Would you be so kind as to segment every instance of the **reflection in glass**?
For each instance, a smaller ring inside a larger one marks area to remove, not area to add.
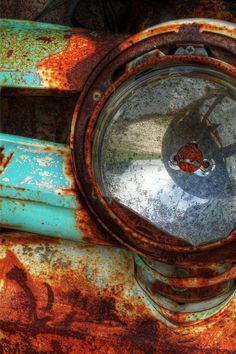
[[[235,122],[236,108],[236,98],[235,83],[225,75],[199,66],[185,66],[157,69],[142,73],[126,82],[110,97],[99,118],[94,136],[93,157],[95,176],[103,194],[108,200],[115,199],[152,223],[158,228],[172,235],[186,240],[194,245],[205,243],[227,236],[236,225],[236,126]],[[177,152],[183,147],[191,143],[195,144],[204,157],[204,162],[195,161],[191,154],[184,156],[184,163],[198,166],[195,172],[185,172],[175,162]]]

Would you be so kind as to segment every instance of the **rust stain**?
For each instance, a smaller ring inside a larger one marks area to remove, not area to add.
[[[179,291],[175,288],[169,285],[156,280],[152,283],[150,287],[150,291],[153,295],[160,294],[178,303],[192,303],[206,300],[211,299],[215,296],[217,296],[224,292],[227,288],[228,282],[226,281],[216,285],[212,286],[208,286],[196,288],[187,288],[183,291]]]
[[[189,267],[187,270],[189,274],[189,276],[194,277],[192,276],[197,277],[210,278],[222,273],[222,271],[216,270],[218,269],[203,267],[194,267],[194,266],[190,269]],[[216,264],[215,266],[217,267],[218,265]]]
[[[179,167],[179,168],[185,172],[191,173],[194,172],[204,165],[204,157],[202,152],[195,143],[190,143],[186,145],[182,147],[181,147],[174,158],[174,159]]]
[[[135,324],[131,317],[130,322],[120,317],[116,308],[116,298],[118,295],[113,290],[105,292],[99,296],[98,289],[90,284],[83,276],[79,280],[77,275],[70,269],[63,274],[63,270],[57,269],[62,274],[56,276],[61,280],[53,281],[51,277],[50,284],[39,279],[32,277],[27,268],[16,256],[13,251],[7,250],[6,255],[0,262],[0,266],[2,270],[1,278],[3,285],[1,291],[1,297],[5,297],[2,303],[4,309],[0,316],[0,326],[1,330],[7,333],[7,341],[13,338],[16,334],[22,338],[37,338],[37,345],[42,337],[49,341],[45,348],[47,353],[51,350],[52,340],[56,338],[58,344],[58,348],[62,346],[66,339],[70,345],[75,341],[77,345],[79,340],[85,345],[89,345],[94,338],[98,338],[98,343],[107,341],[111,334],[114,338],[113,342],[118,341],[117,346],[124,339],[129,336],[135,341],[126,329],[126,325],[130,326],[131,332],[135,336],[136,332],[133,327]],[[150,330],[150,323],[152,323],[153,331],[156,326],[154,319],[146,317],[137,321],[138,336],[144,336],[145,328]],[[151,344],[152,332],[147,334],[145,341],[148,349],[151,346],[155,347],[155,343]],[[63,285],[65,276],[70,279],[69,283]],[[77,353],[87,353],[82,348]],[[139,343],[142,343],[143,337],[137,339]],[[9,301],[11,304],[10,309],[6,306]],[[5,340],[1,339],[1,345],[4,345]],[[143,311],[145,314],[145,307]]]
[[[66,192],[65,190],[65,194],[67,194],[68,193],[70,189],[74,191],[75,191],[76,187],[72,162],[71,152],[69,150],[66,154],[64,151],[63,158],[63,170],[64,174],[69,182],[70,184],[70,186]]]
[[[221,25],[217,25],[210,20],[207,24],[199,19],[187,24],[180,23],[176,22],[169,24],[165,24],[145,30],[135,34],[130,37],[125,41],[120,44],[119,49],[124,50],[136,43],[145,39],[147,39],[153,36],[157,36],[161,34],[163,36],[167,36],[172,33],[178,34],[179,37],[178,42],[186,32],[197,38],[201,32],[208,32],[212,34],[219,33],[224,36],[222,36],[222,41],[226,41],[229,39],[225,36],[233,37],[235,38],[236,34],[235,30],[228,27],[223,24]],[[195,17],[206,17],[205,15],[203,16],[197,16]],[[213,17],[214,18],[223,18],[221,17]]]
[[[90,212],[86,204],[82,199],[82,197],[81,197],[77,199],[77,209],[75,213],[77,227],[81,230],[84,235],[83,240],[89,243],[91,243],[101,245],[117,246],[119,243],[111,237],[105,229],[103,229],[101,225],[97,222],[95,218]]]
[[[210,278],[209,277],[205,278],[199,278],[195,277],[193,278],[189,277],[183,278],[171,278],[171,276],[168,280],[168,284],[176,287],[187,288],[191,288],[208,287],[223,283],[228,280],[234,279],[236,276],[236,265],[232,265],[230,269],[223,273]]]
[[[24,192],[26,189],[22,187],[17,187],[19,186],[13,188],[17,191],[19,191]],[[13,189],[11,186],[7,185],[0,184],[0,188],[4,188],[3,187],[7,189]]]
[[[188,328],[190,332],[195,331],[196,336],[198,333],[199,327],[198,325],[200,324],[201,320],[197,319],[197,317],[195,317],[194,321],[198,321],[193,324],[186,324],[189,319],[189,313],[185,312],[177,312],[177,313],[170,311],[166,309],[161,309],[164,313],[166,318],[170,320],[173,324],[175,324],[179,327],[184,327]],[[215,315],[213,315],[210,319],[206,319],[206,320],[202,322],[206,324],[210,324],[214,323],[216,327],[217,325],[215,321],[218,321],[225,316],[229,316],[234,317],[234,316],[231,311],[232,311],[232,305],[233,304],[229,303]],[[221,342],[219,342],[219,348],[221,348]],[[214,335],[217,335],[217,332],[215,332]],[[213,353],[215,353],[214,351],[213,349]],[[218,353],[217,350],[216,353]],[[234,334],[235,336],[235,331]]]
[[[4,282],[0,292],[1,305],[0,322],[0,327],[3,331],[0,335],[0,352],[7,353],[19,352],[28,353],[42,352],[42,348],[47,353],[129,353],[139,354],[146,353],[179,353],[184,354],[199,353],[235,353],[236,342],[235,319],[235,300],[224,312],[224,318],[221,313],[214,316],[214,320],[189,328],[170,329],[149,314],[145,307],[135,304],[132,297],[127,301],[122,300],[121,291],[108,286],[103,293],[96,287],[91,284],[82,271],[64,270],[59,266],[54,265],[44,275],[42,271],[39,276],[32,276],[33,268],[40,269],[37,263],[31,268],[27,265],[33,255],[25,257],[25,263],[19,260],[12,250],[8,250],[6,256],[0,260],[1,278]],[[219,241],[216,250],[209,250],[205,246],[201,249],[188,249],[185,244],[176,243],[169,245],[167,241],[163,248],[154,250],[160,260],[169,261],[173,264],[189,265],[193,262],[199,264],[230,260],[235,262],[236,250],[236,241],[227,244],[228,240]],[[51,63],[55,59],[57,63],[63,63],[63,59],[56,55],[49,58],[43,73],[45,79],[51,88],[58,79],[62,88],[71,87],[75,89],[82,87],[84,73],[92,71],[92,65],[99,61],[100,57],[95,57],[94,61],[90,63],[86,57],[79,57],[77,64],[72,59],[71,66],[67,64],[64,72],[61,66],[62,75],[49,71]],[[93,215],[86,211],[86,203],[78,193],[78,202],[77,221],[79,229],[84,228],[84,233],[89,235],[88,240],[98,241],[94,235],[103,234],[100,227],[96,228]],[[214,17],[225,15],[225,8],[217,5],[225,2],[200,0],[193,14],[200,17],[205,16],[207,7],[207,14],[214,13]],[[0,239],[2,246],[29,246],[38,242],[40,248],[43,241],[37,236],[24,238],[22,233],[11,233],[6,241],[5,237]],[[193,271],[190,277],[199,275],[206,278],[218,275],[206,269]],[[65,194],[75,192],[73,173],[69,166],[67,173],[72,182],[72,187],[61,191]],[[142,232],[152,231],[148,225],[136,222]],[[191,296],[199,296],[200,289],[189,289]],[[185,0],[178,5],[183,8],[184,13],[189,2]],[[59,241],[55,239],[48,239],[49,245],[59,245]],[[203,28],[196,26],[192,28],[197,35]],[[126,285],[121,275],[116,274],[125,289]],[[202,286],[200,296],[207,295],[207,290]],[[148,248],[152,247],[151,243],[142,248],[145,254]],[[203,29],[211,31],[214,27],[205,25]],[[38,39],[48,43],[49,38],[39,37]],[[231,242],[236,235],[236,230],[229,237]],[[126,309],[125,313],[119,312],[119,305]],[[182,26],[179,36],[183,35],[186,28]],[[150,30],[149,34],[156,35],[155,30]],[[172,26],[172,30],[176,32],[180,29]],[[132,45],[134,41],[130,40],[126,42]],[[77,51],[71,50],[71,57]],[[0,150],[0,160],[3,151]],[[145,38],[140,35],[139,40]],[[64,37],[69,39],[70,35]],[[131,316],[131,312],[136,314]]]
[[[60,188],[60,190],[59,194],[68,195],[74,195],[75,193],[75,189],[71,188]]]
[[[4,230],[4,232],[0,233],[0,245],[8,247],[18,244],[25,246],[30,245],[34,245],[39,243],[42,242],[42,236],[39,236],[39,235],[26,232],[16,231],[12,230],[8,229],[10,230]],[[43,241],[44,245],[49,245],[47,244],[54,245],[59,245],[62,239],[58,238],[54,237],[54,238],[47,236],[43,236]]]
[[[80,30],[71,35],[65,35],[64,38],[68,40],[67,47],[61,52],[50,56],[44,59],[38,64],[37,68],[45,87],[52,88],[58,88],[62,90],[81,91],[82,88],[87,78],[93,69],[102,58],[124,38],[124,36],[120,34],[119,35],[106,33],[101,34]]]
[[[0,166],[2,164],[3,160],[5,157],[4,153],[3,155],[4,147],[0,147]]]
[[[63,168],[64,174],[70,183],[70,187],[66,188],[60,189],[60,193],[64,195],[75,195],[77,202],[77,207],[75,213],[76,226],[84,235],[83,240],[88,243],[98,244],[103,245],[117,245],[117,242],[114,241],[108,236],[106,231],[102,229],[101,225],[98,225],[94,217],[90,213],[86,204],[78,190],[76,186],[72,161],[71,153],[66,153],[63,150]]]
[[[8,58],[12,56],[13,52],[13,50],[8,50],[7,55]]]
[[[44,146],[46,147],[42,147],[44,151],[49,152],[55,152],[55,151],[63,156],[68,156],[68,151],[65,151],[64,149],[56,147],[56,148],[53,146]],[[66,144],[65,147],[67,147]]]
[[[90,86],[101,90],[103,94],[99,102],[95,104],[92,100],[92,92],[85,90],[87,96],[81,96],[75,111],[81,117],[76,126],[76,137],[80,142],[80,146],[74,146],[74,158],[76,162],[78,179],[78,184],[83,195],[88,197],[90,208],[96,215],[96,219],[103,225],[105,225],[116,238],[131,249],[147,257],[153,258],[165,263],[183,265],[197,265],[224,262],[232,262],[235,258],[235,245],[236,230],[232,231],[229,236],[219,241],[205,245],[194,247],[186,242],[172,237],[142,221],[138,221],[136,215],[129,215],[113,202],[108,204],[104,199],[95,181],[94,176],[91,158],[91,150],[94,125],[100,112],[108,98],[121,83],[129,78],[128,77],[156,64],[167,63],[169,64],[178,62],[183,63],[197,63],[211,66],[235,77],[236,73],[235,67],[208,57],[198,56],[193,57],[182,55],[177,58],[174,54],[162,57],[154,58],[123,74],[113,83],[108,78],[104,86],[104,77],[110,78],[115,69],[119,62],[119,57],[113,66],[113,70],[111,74],[109,66],[99,76],[89,82]],[[195,31],[199,31],[198,26],[194,25]],[[184,32],[184,26],[182,26],[182,32]],[[94,194],[97,198],[92,198]],[[207,285],[202,283],[201,286]]]
[[[48,44],[52,42],[52,38],[44,36],[40,36],[42,37],[36,37],[36,40],[39,40],[44,42]]]
[[[14,152],[10,153],[8,156],[3,153],[4,149],[4,147],[0,147],[0,174],[2,174],[7,166],[10,162],[14,154]]]
[[[167,243],[168,243],[168,239],[165,233],[160,230],[159,230],[151,223],[146,220],[139,217],[139,215],[122,205],[122,207],[117,201],[113,200],[112,200],[109,205],[115,213],[115,214],[119,216],[124,223],[125,224],[130,226],[144,236],[148,235],[154,238],[158,238],[160,242]],[[174,245],[180,245],[185,246],[189,245],[185,241],[177,239],[178,238],[174,238],[171,240]]]
[[[69,82],[67,74],[77,63],[87,59],[90,56],[96,51],[96,44],[89,38],[85,35],[81,34],[79,37],[75,35],[71,35],[68,39],[68,44],[65,50],[61,52],[48,57],[42,60],[38,65],[38,70],[41,77],[44,85],[51,88],[55,87],[59,87],[63,90],[72,89],[76,89],[79,83],[77,81],[76,85],[71,85],[71,82]],[[81,81],[81,77],[83,77],[85,73],[80,72],[75,79]]]
[[[1,338],[0,347],[3,353],[11,353],[17,350],[21,353],[30,353],[37,352],[43,348],[43,353],[118,353],[131,354],[190,353],[199,354],[204,352],[215,354],[220,348],[221,352],[234,353],[235,345],[235,320],[232,316],[235,307],[233,303],[227,309],[224,316],[220,315],[214,317],[214,321],[207,322],[190,327],[169,328],[150,313],[141,300],[132,295],[124,298],[124,291],[128,285],[125,273],[117,272],[116,279],[120,284],[115,286],[109,285],[101,289],[91,282],[86,276],[86,272],[82,265],[75,268],[57,266],[56,262],[49,265],[45,263],[38,264],[37,258],[32,257],[29,263],[30,242],[25,248],[24,242],[17,241],[11,242],[8,237],[2,249],[6,254],[0,258],[0,298],[1,302],[0,323]],[[26,252],[19,258],[14,251],[14,246]],[[50,246],[51,253],[59,250],[53,242]],[[38,238],[38,247],[44,248],[44,242]]]

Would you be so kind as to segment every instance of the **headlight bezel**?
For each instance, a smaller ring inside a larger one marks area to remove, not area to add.
[[[176,238],[155,228],[153,225],[140,218],[134,213],[121,207],[118,203],[107,203],[102,194],[99,187],[96,182],[93,170],[91,154],[93,136],[93,132],[100,113],[108,99],[119,86],[132,76],[149,69],[155,65],[164,66],[179,64],[194,64],[206,66],[220,71],[231,76],[236,77],[236,71],[235,67],[227,63],[214,58],[201,56],[171,55],[162,56],[160,52],[156,52],[146,59],[142,60],[145,56],[147,52],[153,50],[155,39],[161,35],[147,37],[145,32],[146,39],[144,41],[140,35],[140,40],[135,43],[131,41],[127,48],[122,49],[122,45],[114,50],[102,61],[89,78],[79,99],[75,112],[72,128],[72,138],[73,158],[77,182],[80,191],[86,200],[90,209],[95,217],[111,235],[130,248],[141,254],[166,261],[167,254],[170,252],[178,252],[182,254],[200,252],[217,248],[234,240],[236,236],[236,232],[233,230],[228,237],[212,243],[195,247],[184,241]],[[185,31],[186,41],[195,36],[196,38],[196,28],[193,32],[191,25],[186,24]],[[177,33],[172,33],[170,27],[170,34],[168,32],[169,44],[179,39]],[[135,59],[137,63],[137,57],[141,58],[138,64],[132,65],[126,65]],[[209,36],[209,34],[199,32],[199,37]],[[220,37],[220,34],[214,34],[213,37]],[[189,260],[191,264],[191,256]]]

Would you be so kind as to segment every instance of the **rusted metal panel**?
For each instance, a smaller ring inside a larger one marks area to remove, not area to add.
[[[16,87],[42,89],[49,89],[80,92],[87,77],[99,61],[113,48],[119,43],[124,36],[120,35],[112,35],[105,33],[97,33],[80,29],[74,29],[64,26],[32,22],[6,20],[2,19],[0,22],[0,31],[2,47],[0,60],[1,64],[0,69],[0,86],[5,87]]]
[[[1,303],[0,323],[1,331],[0,345],[3,352],[8,353],[16,351],[20,353],[93,353],[160,353],[234,353],[236,344],[235,339],[235,301],[231,302],[224,311],[207,321],[188,327],[167,326],[161,319],[156,310],[149,301],[145,294],[134,279],[132,254],[124,249],[100,247],[81,247],[73,243],[56,240],[42,240],[33,236],[12,232],[10,238],[8,233],[3,233],[0,238],[1,246],[1,289],[0,293]]]
[[[224,352],[233,352],[235,347],[235,302],[233,291],[226,297],[221,296],[235,277],[235,267],[229,263],[235,261],[235,231],[226,240],[216,243],[213,250],[209,244],[200,248],[191,248],[183,242],[167,242],[162,245],[162,234],[158,245],[136,235],[129,246],[164,262],[187,268],[188,276],[177,277],[147,270],[144,275],[137,272],[134,274],[133,258],[130,252],[119,248],[89,247],[57,240],[40,240],[37,236],[24,238],[14,237],[14,233],[9,234],[5,232],[2,236],[0,296],[3,310],[0,316],[0,325],[2,332],[0,341],[3,351],[33,352],[40,350],[44,352],[89,353],[94,351],[100,353],[169,353],[173,352],[188,353],[217,352],[218,348]],[[36,197],[33,190],[11,189],[12,205],[7,209],[10,204],[5,193],[2,199],[5,216],[15,213],[14,218],[16,223],[16,212],[20,200],[21,208],[18,214],[21,218],[41,210],[34,208],[35,203],[44,202],[44,218],[53,219],[54,211],[47,215],[47,204],[77,210],[73,214],[73,228],[66,226],[67,230],[77,228],[82,236],[73,238],[92,243],[109,244],[96,224],[95,216],[91,216],[84,202],[76,197],[75,185],[68,148],[39,142],[44,154],[44,161],[55,153],[60,161],[59,175],[69,181],[58,188],[57,183],[53,183],[49,194]],[[39,71],[43,87],[73,90],[74,72],[71,81],[67,76],[76,65],[73,56],[76,51],[76,42],[72,40],[62,52],[65,60],[66,75],[58,77],[57,69],[61,64],[60,53],[53,53],[51,57],[44,58]],[[138,36],[139,47],[123,54],[123,60],[120,51],[137,44],[135,37],[117,49],[115,53],[120,59],[115,63],[119,69],[119,64],[131,62],[126,68],[123,79],[127,79],[138,67],[132,64],[136,54],[151,49],[156,39],[148,44],[144,41],[146,33]],[[192,38],[209,38],[205,32],[215,33],[219,45],[219,33],[224,33],[231,37],[235,35],[226,28],[206,27],[206,22],[190,24]],[[100,86],[95,85],[89,99],[92,104],[86,106],[86,112],[98,102],[110,79],[112,84],[114,79],[112,68],[108,66],[99,82]],[[206,58],[193,58],[179,57],[180,60],[212,65],[235,76],[235,67]],[[177,58],[166,59],[159,50],[157,55],[141,65],[143,69],[156,64],[158,58],[160,63],[169,60],[174,62]],[[7,171],[12,162],[7,162],[9,154],[5,146],[1,153],[3,171]],[[186,32],[186,26],[176,24],[179,44]],[[151,230],[145,223],[137,225],[146,232]],[[233,50],[232,42],[228,39],[221,47],[228,46]],[[158,33],[151,29],[147,37],[155,37]],[[92,120],[105,101],[97,105]],[[90,161],[89,146],[87,145],[87,161]],[[48,36],[39,39],[49,44]],[[115,85],[106,94],[104,101],[114,89]],[[105,61],[103,69],[112,57],[113,53]],[[188,292],[177,296],[182,288]],[[25,215],[23,202],[27,204],[27,210]],[[176,300],[185,303],[176,305]],[[172,33],[168,27],[165,33]],[[53,234],[54,224],[49,233]],[[205,37],[201,36],[203,27]],[[136,219],[131,217],[137,227]],[[21,230],[21,224],[15,226]],[[9,57],[14,54],[10,50]],[[9,177],[3,173],[4,179]],[[192,311],[193,302],[195,311]]]
[[[230,304],[235,294],[235,274],[234,267],[228,264],[222,266],[214,267],[217,274],[215,277],[206,276],[191,278],[188,269],[169,266],[163,263],[142,259],[135,254],[135,275],[138,282],[144,290],[158,306],[160,313],[174,323],[185,324],[194,324],[199,321],[202,321],[210,317],[219,312]],[[233,274],[232,279],[228,276],[231,269]],[[191,272],[199,269],[193,266]]]
[[[1,153],[0,170],[0,201],[1,205],[0,224],[3,227],[9,227],[10,223],[12,228],[71,239],[79,242],[100,244],[113,244],[95,223],[77,193],[73,174],[70,150],[68,146],[25,138],[18,138],[4,134],[0,135],[0,149]]]

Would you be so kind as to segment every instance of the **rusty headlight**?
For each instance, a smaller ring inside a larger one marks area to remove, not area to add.
[[[134,266],[132,270],[140,288],[141,298],[145,293],[156,314],[164,322],[170,324],[192,324],[206,319],[224,311],[233,304],[236,286],[235,175],[235,129],[236,96],[235,25],[211,20],[191,19],[162,24],[127,38],[122,36],[111,50],[107,39],[99,39],[95,33],[89,33],[90,42],[84,32],[73,33],[64,28],[59,38],[68,45],[62,52],[53,54],[49,61],[53,70],[47,70],[48,58],[33,70],[33,76],[28,76],[28,65],[22,72],[20,66],[5,67],[3,83],[12,85],[12,74],[16,86],[69,89],[72,93],[76,87],[80,94],[75,110],[71,136],[72,160],[70,147],[61,145],[5,135],[0,148],[2,164],[1,175],[2,226],[54,236],[59,236],[88,244],[114,245],[114,237],[133,251]],[[5,41],[5,58],[11,57],[8,48],[13,27],[8,26],[10,30]],[[48,37],[39,37],[34,25],[33,42],[38,50],[38,39],[48,41]],[[28,54],[28,29],[20,43]],[[10,273],[10,280],[17,280],[19,274],[14,269]],[[62,61],[70,65],[62,74]],[[80,54],[77,64],[73,65],[76,53]],[[58,34],[56,30],[53,41],[57,44]],[[49,287],[48,296],[49,300],[53,298]],[[28,288],[23,278],[23,290]],[[40,24],[39,28],[44,32],[44,25]],[[69,68],[73,70],[72,81]],[[87,301],[82,300],[86,307]]]
[[[208,243],[213,249],[217,242],[232,236],[235,228],[235,188],[235,137],[236,85],[232,66],[204,55],[200,56],[172,55],[166,56],[154,51],[148,59],[138,58],[111,73],[110,87],[109,80],[101,83],[107,89],[92,89],[79,102],[79,118],[75,126],[76,131],[73,137],[75,145],[75,161],[80,188],[89,202],[90,207],[100,221],[116,238],[142,253],[147,253],[155,257],[157,250],[169,247],[182,247],[191,251],[191,247],[201,247]],[[105,76],[104,72],[93,84],[95,88]]]
[[[167,234],[185,240],[193,245],[211,242],[226,236],[233,230],[236,224],[236,145],[235,141],[236,131],[235,117],[236,109],[236,82],[229,76],[212,69],[194,65],[180,65],[154,67],[134,75],[126,81],[110,96],[100,114],[94,129],[92,151],[92,163],[95,179],[103,196],[107,203],[117,202],[122,206]]]
[[[79,99],[75,112],[72,130],[72,145],[77,184],[95,218],[110,234],[135,252],[135,276],[141,286],[154,302],[161,314],[173,322],[189,323],[210,317],[223,309],[232,299],[235,289],[235,259],[236,193],[235,146],[236,128],[235,122],[236,102],[235,39],[227,31],[231,28],[222,23],[211,23],[206,20],[182,21],[160,25],[129,38],[107,56],[90,76]]]

